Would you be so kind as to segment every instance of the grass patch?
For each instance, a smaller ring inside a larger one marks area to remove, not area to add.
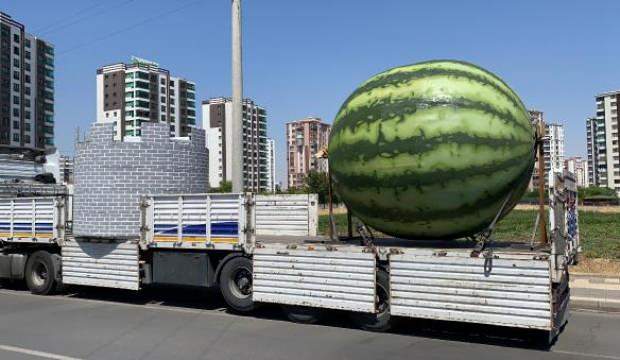
[[[606,213],[586,211],[580,211],[579,219],[582,253],[583,257],[590,258],[620,259],[620,215],[616,213]],[[529,242],[531,237],[536,215],[536,210],[514,210],[498,223],[494,233],[495,238],[499,241],[518,241]],[[338,235],[347,235],[346,214],[335,214]],[[319,233],[328,234],[328,215],[320,215],[319,220]]]

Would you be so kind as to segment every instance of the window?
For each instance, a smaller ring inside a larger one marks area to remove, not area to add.
[[[160,81],[161,85],[165,85],[165,79],[163,78],[162,77]]]
[[[17,96],[13,96],[13,104],[18,105],[20,102],[20,98]]]
[[[162,96],[160,99],[162,103],[165,103],[166,101],[166,97]]]
[[[163,95],[164,93],[165,95],[166,91],[165,87],[161,87],[160,91]]]
[[[25,111],[24,116],[26,118],[31,118],[31,112],[27,111]]]
[[[18,129],[20,128],[19,124],[20,125],[19,121],[15,121],[17,120],[13,121],[13,129]]]
[[[19,59],[15,58],[13,60],[13,66],[17,68],[20,68],[20,63]]]
[[[31,54],[30,51],[25,51],[25,57],[26,59],[30,59],[31,58]]]
[[[13,84],[13,89],[14,91],[19,92],[20,87],[19,84],[15,84],[17,83]]]
[[[24,87],[24,92],[26,95],[30,95],[31,94],[31,90],[30,87]]]
[[[14,34],[13,37],[14,42],[19,43],[20,41],[20,39],[19,34]]]
[[[31,44],[30,40],[26,38],[24,42],[25,43],[25,47],[30,47],[31,45]]]
[[[20,54],[19,47],[15,46],[13,52],[14,55],[18,55]]]
[[[13,74],[13,79],[18,80],[20,79],[20,76],[19,71],[14,71]]]
[[[166,121],[166,119],[165,115],[161,115],[160,119],[161,117],[161,121]]]
[[[107,118],[109,118],[109,114],[107,111],[105,114],[106,119]]]
[[[20,136],[19,138],[19,134],[15,133],[13,135],[13,141],[18,142],[19,142]]]
[[[30,141],[30,135],[24,135],[24,142],[29,143]]]
[[[161,105],[161,110],[162,112],[166,110],[166,109],[165,105]]]
[[[19,109],[15,108],[13,108],[13,115],[14,117],[18,117],[19,115]]]

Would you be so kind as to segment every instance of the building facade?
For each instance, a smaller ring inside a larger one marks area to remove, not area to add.
[[[126,136],[141,136],[141,124],[145,122],[160,122],[169,124],[171,136],[180,137],[187,137],[191,127],[196,125],[195,88],[195,83],[185,79],[171,76],[168,70],[160,68],[157,63],[134,57],[130,64],[121,63],[105,66],[97,70],[97,123],[114,123],[114,128],[116,132],[116,139],[121,139]]]
[[[231,181],[232,171],[232,165],[230,160],[232,156],[232,98],[219,97],[206,100],[202,102],[202,119],[207,138],[206,142],[209,153],[209,183],[211,187],[219,187],[222,182]],[[243,99],[243,152],[244,186],[246,191],[259,192],[265,192],[270,191],[267,143],[267,114],[264,108],[256,104],[250,99]]]
[[[327,160],[323,159],[317,159],[315,156],[320,150],[327,147],[329,140],[329,135],[331,130],[331,126],[323,122],[320,118],[313,117],[303,119],[287,123],[286,126],[287,150],[287,179],[289,188],[295,188],[304,186],[306,175],[311,171],[328,172]]]
[[[546,188],[548,188],[550,179],[554,179],[550,174],[554,172],[563,171],[565,163],[564,158],[565,137],[563,124],[553,123],[545,124],[545,135],[543,143],[543,156],[545,176],[544,180]],[[544,112],[537,110],[530,110],[530,119],[533,125],[534,124],[540,121],[544,121]],[[535,164],[532,179],[529,186],[530,190],[538,187],[539,182],[538,165],[538,159]]]
[[[607,187],[615,190],[618,195],[620,195],[620,153],[619,149],[620,145],[619,135],[618,104],[620,101],[620,90],[600,94],[596,96],[596,116],[586,120],[588,168],[588,179],[591,186],[596,186]]]
[[[16,21],[6,14],[0,12],[0,152],[7,154],[18,154],[23,155],[25,159],[31,159],[53,149],[54,145],[54,47],[49,43],[33,35],[27,33],[24,25]]]
[[[65,155],[60,155],[58,159],[59,175],[60,179],[63,184],[73,184],[73,175],[74,169],[73,171],[74,163],[73,158]]]
[[[578,187],[589,187],[588,174],[588,165],[586,160],[579,156],[577,157],[570,157],[566,158],[564,168],[571,173],[575,174],[577,182]]]
[[[267,155],[267,160],[268,174],[267,176],[268,192],[274,193],[276,191],[275,168],[275,142],[273,138],[268,138],[266,143]]]

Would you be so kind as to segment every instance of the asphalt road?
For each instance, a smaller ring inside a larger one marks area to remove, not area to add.
[[[572,311],[570,322],[555,345],[549,348],[537,346],[530,341],[537,333],[492,327],[427,321],[402,320],[391,333],[371,333],[348,327],[349,320],[343,314],[333,314],[326,323],[319,325],[301,325],[287,321],[276,306],[266,306],[251,316],[241,316],[227,313],[217,293],[166,289],[136,293],[113,290],[77,288],[64,295],[49,297],[34,296],[22,289],[0,289],[0,359],[52,359],[61,360],[84,359],[292,359],[445,359],[528,359],[603,359],[620,360],[620,314]]]

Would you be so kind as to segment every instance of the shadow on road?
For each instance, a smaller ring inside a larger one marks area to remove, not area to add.
[[[388,333],[399,335],[421,337],[451,341],[533,349],[548,351],[550,347],[547,343],[547,333],[539,331],[496,326],[424,319],[394,318],[392,328]],[[72,286],[63,290],[60,296],[70,298],[100,301],[123,304],[156,306],[166,308],[205,311],[215,311],[225,313],[234,313],[228,310],[222,296],[216,288],[206,289],[154,287],[137,291],[88,287]],[[242,315],[255,318],[279,321],[289,321],[278,305],[263,304],[250,314]],[[350,329],[354,329],[347,312],[326,310],[327,314],[322,322],[317,325],[305,325],[308,326],[330,326]],[[9,289],[27,292],[26,286],[17,283],[1,286]]]

